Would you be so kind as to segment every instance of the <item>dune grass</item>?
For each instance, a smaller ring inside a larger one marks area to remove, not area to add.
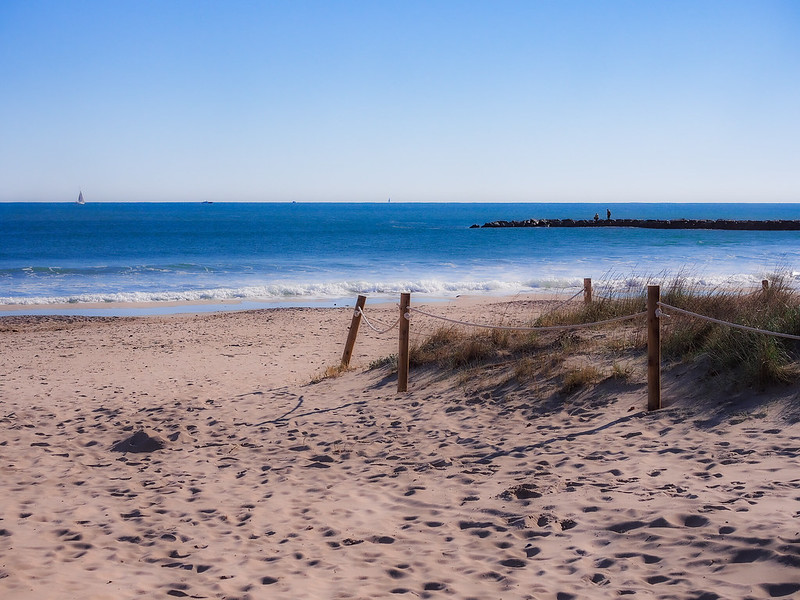
[[[629,382],[634,376],[632,366],[618,358],[636,353],[641,356],[647,349],[641,320],[565,332],[533,332],[494,330],[469,330],[453,326],[441,327],[410,349],[411,366],[435,365],[441,369],[466,371],[500,365],[507,366],[508,378],[522,383],[537,379],[560,380],[559,389],[565,394],[605,379]],[[667,362],[704,362],[713,375],[722,375],[731,384],[766,385],[796,381],[800,376],[800,342],[736,329],[675,313],[662,321],[662,357]],[[662,286],[662,302],[692,312],[726,321],[770,331],[800,335],[800,294],[790,286],[788,275],[777,274],[771,277],[768,289],[753,291],[718,289],[708,291],[692,285],[686,277],[678,276]],[[595,322],[642,312],[646,309],[646,292],[644,288],[640,294],[610,294],[589,304],[576,301],[540,317],[531,325],[544,326]],[[574,366],[569,357],[585,354],[590,365]],[[608,365],[602,369],[594,364]]]
[[[793,340],[744,331],[689,317],[671,316],[665,327],[666,335],[662,335],[662,353],[667,359],[687,361],[705,357],[714,371],[731,376],[736,382],[763,385],[795,381],[800,375],[800,344]],[[689,311],[725,321],[774,332],[800,335],[800,294],[790,286],[787,276],[779,274],[771,277],[768,288],[752,292],[719,290],[704,294],[690,287],[682,280],[673,281],[662,296],[662,302]]]

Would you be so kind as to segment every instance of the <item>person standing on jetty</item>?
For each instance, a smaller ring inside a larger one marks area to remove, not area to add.
[[[595,213],[594,217],[594,221],[596,224],[599,220],[599,214],[597,213]]]
[[[607,221],[610,221],[611,219],[611,213],[610,209],[607,209]]]

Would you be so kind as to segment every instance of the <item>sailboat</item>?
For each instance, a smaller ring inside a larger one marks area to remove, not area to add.
[[[80,190],[79,194],[76,204],[81,205],[85,204],[85,201],[81,191]]]

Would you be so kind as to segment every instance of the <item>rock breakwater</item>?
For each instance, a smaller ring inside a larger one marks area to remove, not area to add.
[[[685,219],[660,220],[652,219],[610,219],[588,220],[560,219],[529,219],[508,221],[502,220],[488,222],[482,225],[473,224],[470,228],[540,227],[561,227],[565,228],[598,227],[618,227],[658,229],[676,229],[734,230],[751,231],[800,231],[800,220],[773,220]]]

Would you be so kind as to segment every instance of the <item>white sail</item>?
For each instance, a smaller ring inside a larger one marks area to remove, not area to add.
[[[85,204],[85,201],[82,194],[82,191],[80,191],[79,194],[76,204]]]

